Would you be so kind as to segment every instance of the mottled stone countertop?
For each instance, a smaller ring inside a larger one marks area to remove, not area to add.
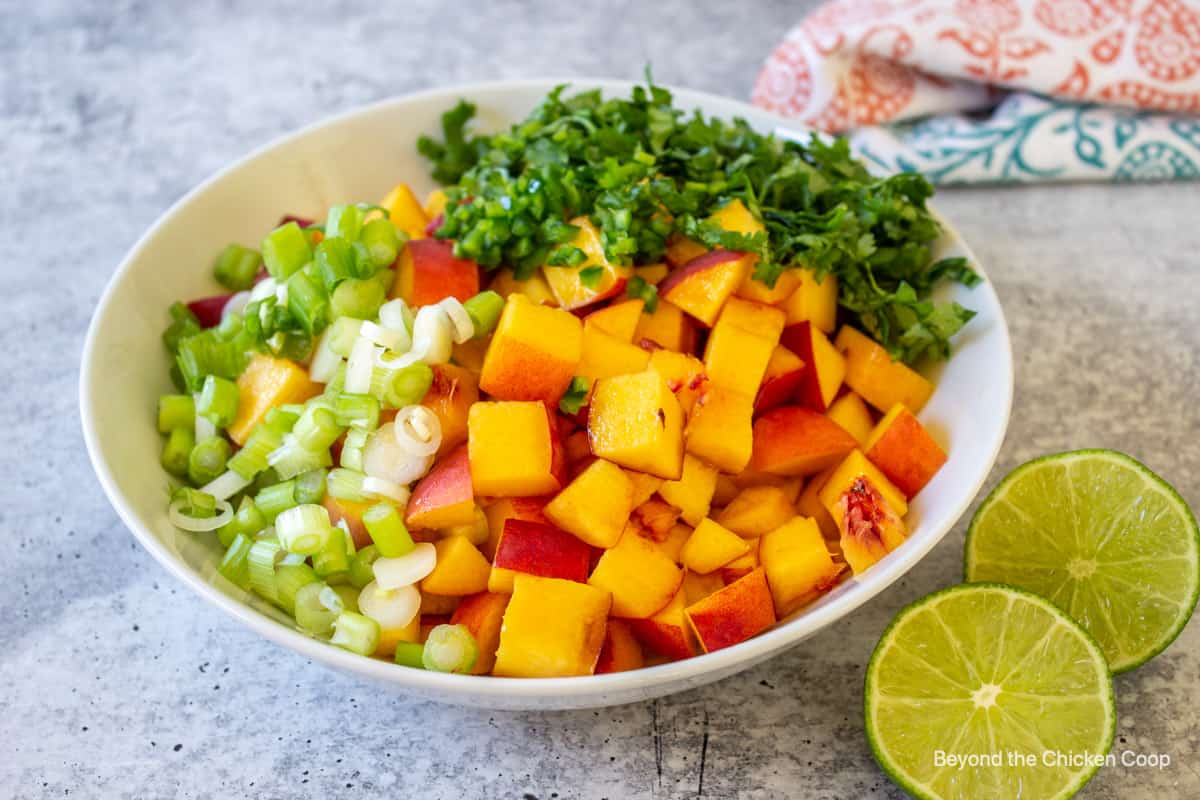
[[[0,797],[302,797],[379,796],[439,798],[898,797],[871,758],[861,727],[861,686],[870,650],[895,611],[921,595],[960,580],[963,522],[914,570],[869,605],[766,665],[699,690],[639,705],[568,713],[491,713],[420,703],[326,670],[256,636],[180,586],[142,550],[113,513],[87,463],[77,415],[78,358],[91,309],[123,253],[168,205],[214,170],[282,132],[376,99],[449,82],[540,75],[639,77],[648,61],[661,81],[745,98],[763,55],[809,2],[403,3],[330,2],[313,9],[277,0],[175,3],[0,0],[0,226],[8,243],[0,283],[7,310],[0,326],[0,362],[11,381],[0,400],[0,533]],[[1200,223],[1200,185],[944,190],[938,201],[988,267],[1011,323],[1018,385],[1008,438],[990,482],[1030,456],[1081,446],[1118,447],[1151,464],[1194,503],[1200,502]],[[1118,678],[1118,747],[1172,755],[1167,770],[1105,769],[1084,791],[1085,798],[1200,797],[1200,625],[1192,624],[1170,650],[1134,674]]]

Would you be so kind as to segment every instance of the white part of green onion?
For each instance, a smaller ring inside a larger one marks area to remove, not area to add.
[[[452,325],[454,342],[460,344],[470,340],[475,336],[475,325],[462,303],[456,297],[446,297],[437,304],[446,314]]]
[[[401,507],[406,506],[411,495],[410,490],[406,487],[394,482],[368,475],[363,481],[363,491],[375,497],[389,499]]]
[[[416,587],[411,585],[392,590],[386,590],[380,587],[377,582],[373,581],[363,588],[358,597],[358,604],[361,613],[376,621],[384,632],[394,632],[402,630],[410,624],[419,612],[421,600],[420,592]]]
[[[217,429],[213,422],[206,416],[196,412],[194,424],[194,433],[196,442],[200,442],[217,435]],[[192,397],[194,404],[198,409],[200,405],[199,398],[199,394],[197,394]]]
[[[256,302],[261,301],[275,294],[276,283],[273,278],[268,277],[263,280],[258,282],[250,291],[249,298],[249,302]]]
[[[281,511],[275,520],[276,533],[282,546],[289,552],[304,555],[313,555],[324,549],[331,534],[331,525],[328,512],[324,506],[313,504],[303,504]]]
[[[351,612],[342,612],[333,623],[334,633],[329,642],[335,645],[360,655],[371,655],[377,648],[380,636],[380,627],[376,621],[362,614]]]
[[[421,354],[414,351],[409,351],[398,355],[390,355],[385,352],[381,352],[376,359],[376,366],[383,369],[390,370],[397,370],[405,368],[413,364],[421,362],[422,358]]]
[[[392,424],[395,439],[401,450],[413,457],[430,457],[436,454],[441,445],[442,435],[439,417],[430,409],[421,405],[412,405],[399,409]]]
[[[393,328],[388,328],[371,321],[362,321],[360,328],[360,336],[367,338],[376,345],[395,352],[403,352],[409,349],[411,342],[407,331],[402,328],[398,330]]]
[[[286,282],[284,282],[276,285],[274,294],[278,305],[285,307],[288,305],[288,286]]]
[[[341,356],[333,350],[331,336],[328,330],[322,336],[316,348],[309,367],[310,379],[315,382],[324,384],[332,380],[336,374],[338,368],[342,362]]]
[[[237,292],[230,297],[223,307],[221,317],[222,321],[226,320],[231,314],[241,314],[250,301],[251,294],[249,290]]]
[[[210,494],[219,501],[225,500],[241,491],[252,482],[254,478],[246,478],[232,470],[228,470],[202,487],[201,491]]]
[[[426,542],[420,542],[409,552],[402,556],[377,558],[373,564],[374,580],[383,590],[393,590],[416,584],[430,574],[436,566],[436,550],[433,544]]]
[[[368,338],[361,335],[355,341],[347,366],[344,389],[345,393],[358,394],[369,394],[371,385],[371,376],[378,354],[384,351],[378,347]]]
[[[229,522],[234,517],[234,511],[232,506],[228,501],[218,498],[216,505],[218,513],[211,517],[194,517],[183,513],[182,508],[187,502],[181,498],[172,502],[168,508],[168,517],[171,523],[176,527],[189,532],[205,532],[215,530]]]
[[[409,332],[413,330],[414,318],[413,312],[404,300],[398,298],[387,302],[380,307],[379,314],[380,324],[387,328]]]
[[[338,592],[332,586],[324,585],[321,590],[318,598],[321,605],[327,610],[336,614],[342,613],[345,609],[345,604]]]
[[[452,323],[445,310],[436,305],[422,306],[417,312],[413,328],[413,343],[412,352],[420,354],[422,360],[429,364],[440,364],[448,362],[451,356],[453,343]]]
[[[363,471],[368,475],[402,485],[407,485],[424,476],[432,465],[433,456],[412,456],[401,447],[396,436],[394,423],[387,423],[372,433],[363,449]]]

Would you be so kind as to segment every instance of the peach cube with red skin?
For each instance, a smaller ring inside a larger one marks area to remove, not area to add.
[[[507,677],[560,677],[593,674],[604,639],[611,598],[608,592],[583,583],[518,573],[515,579],[513,592],[504,615],[493,675]]]
[[[494,497],[513,496],[537,496],[555,492],[565,483],[565,461],[555,418],[541,402],[478,402],[471,407],[468,419],[468,447],[470,475],[475,494]]]
[[[479,398],[477,377],[468,370],[453,364],[432,365],[433,380],[429,390],[421,401],[421,405],[431,410],[439,420],[442,438],[437,455],[439,458],[465,441],[467,437],[467,420],[470,408]]]
[[[766,413],[753,424],[753,458],[750,465],[755,469],[783,476],[805,476],[817,473],[837,463],[858,446],[851,435],[824,415],[805,407],[795,406],[784,406]]]
[[[835,584],[842,570],[841,566],[835,563],[827,549],[821,531],[813,519],[799,516],[763,536],[759,541],[758,555],[774,600],[777,617],[783,617],[825,592]]]
[[[543,508],[550,498],[546,496],[538,497],[516,497],[498,498],[484,507],[484,512],[488,525],[488,539],[482,550],[489,559],[494,558],[496,546],[503,531],[505,522],[510,519],[548,523],[543,513]]]
[[[696,639],[686,618],[685,609],[687,602],[683,586],[681,586],[672,597],[664,608],[649,618],[629,620],[630,628],[645,648],[671,660],[678,660],[692,657],[697,651]]]
[[[649,370],[639,373],[600,379],[594,384],[587,425],[592,454],[624,467],[671,480],[678,479],[682,471],[683,449],[682,435],[683,413],[678,401],[660,374]]]
[[[479,292],[479,267],[474,261],[456,258],[453,254],[453,245],[450,241],[428,238],[409,240],[401,249],[397,264],[396,274],[390,296],[401,298],[411,306],[416,307],[433,304],[447,297],[454,297],[463,303]]]
[[[588,579],[589,584],[610,592],[612,596],[612,615],[616,617],[635,618],[648,618],[664,608],[678,589],[682,578],[682,573],[678,566],[651,542],[628,528],[614,547],[604,551]]]
[[[754,408],[755,415],[760,415],[772,409],[792,402],[805,376],[805,361],[783,345],[777,345],[773,350],[767,365],[755,399]]]
[[[463,444],[437,462],[431,471],[417,483],[407,504],[405,522],[410,528],[439,529],[471,524],[475,518],[475,501],[467,445]]]
[[[704,652],[711,652],[737,644],[758,634],[775,623],[774,603],[763,569],[759,568],[720,590],[687,607],[684,612]]]
[[[522,573],[582,582],[587,580],[591,555],[590,548],[576,537],[552,525],[533,521],[508,519],[498,540],[487,586],[488,591],[511,594],[516,573]]]
[[[485,592],[462,598],[450,619],[450,624],[463,624],[475,639],[478,646],[478,655],[471,674],[480,675],[489,674],[493,668],[505,611],[509,601],[509,595]]]
[[[818,411],[826,411],[833,402],[843,382],[846,370],[845,359],[829,341],[825,334],[808,321],[787,327],[783,332],[780,341],[804,361],[803,375],[796,393],[797,402]]]
[[[556,407],[576,372],[582,356],[583,334],[581,321],[569,312],[535,304],[521,294],[511,294],[507,300],[487,351],[480,376],[479,388],[497,400],[538,400]]]
[[[863,446],[866,457],[876,466],[910,499],[920,492],[947,460],[947,455],[930,433],[907,408],[898,402],[871,432]]]
[[[659,296],[691,315],[709,327],[714,323],[724,303],[744,281],[750,270],[755,255],[741,252],[718,249],[697,256],[676,270],[658,285]]]

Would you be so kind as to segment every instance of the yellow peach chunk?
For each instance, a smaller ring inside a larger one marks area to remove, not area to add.
[[[588,418],[589,443],[593,454],[624,467],[672,480],[679,478],[682,470],[683,450],[682,439],[683,413],[678,401],[661,375],[652,370],[635,374],[599,379],[594,386]]]
[[[664,608],[679,589],[683,574],[677,565],[651,542],[630,529],[625,532],[615,546],[605,551],[597,563],[588,581],[589,585],[605,590],[612,595],[612,616],[627,618],[649,618]]]
[[[519,573],[515,576],[513,593],[504,614],[493,675],[509,677],[559,677],[592,674],[605,636],[606,621],[611,603],[609,592],[586,584]]]
[[[449,536],[434,543],[437,557],[434,570],[421,581],[421,590],[432,594],[458,597],[486,591],[491,565],[483,555],[469,540],[462,536]]]
[[[718,386],[710,386],[698,398],[689,418],[686,430],[686,445],[688,451],[724,472],[737,473],[744,469],[750,461],[753,449],[753,430],[752,425],[753,397]]]
[[[237,415],[227,429],[228,434],[238,445],[243,445],[255,426],[264,418],[270,409],[281,405],[302,403],[306,400],[321,393],[323,387],[310,381],[307,371],[295,363],[285,358],[276,358],[263,354],[256,354],[249,362],[237,379],[239,398]]]
[[[774,601],[777,616],[781,617],[812,600],[833,586],[842,570],[833,560],[815,521],[805,517],[795,517],[790,521],[760,538],[758,554]]]
[[[744,488],[716,517],[716,521],[731,530],[746,538],[757,538],[783,524],[796,514],[788,489],[778,485],[761,485]]]
[[[497,497],[512,496],[533,496],[552,493],[560,488],[561,464],[556,463],[556,456],[561,457],[561,450],[556,450],[551,418],[544,405],[538,402],[478,402],[471,407],[468,417],[468,457],[473,488],[476,495]]]
[[[480,389],[498,399],[507,400],[539,400],[556,406],[574,376],[582,354],[582,325],[578,318],[566,311],[535,304],[522,294],[511,294],[507,300],[484,360],[479,382]]]
[[[599,548],[610,548],[619,540],[632,509],[633,484],[626,473],[614,464],[597,458],[561,492],[545,506],[543,513],[560,528],[573,534],[588,544]]]
[[[700,522],[684,545],[680,555],[683,565],[692,571],[701,574],[708,574],[749,552],[750,546],[743,538],[710,519],[706,518]]]
[[[674,481],[665,481],[658,490],[660,495],[666,502],[679,509],[681,518],[690,525],[694,526],[707,516],[716,486],[718,470],[690,454],[685,454],[681,479]]]

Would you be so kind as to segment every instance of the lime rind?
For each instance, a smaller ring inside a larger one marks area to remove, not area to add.
[[[1115,737],[1116,717],[1112,681],[1103,650],[1093,636],[1060,608],[1039,595],[1021,588],[1001,583],[980,582],[950,587],[925,596],[901,610],[885,630],[870,659],[864,683],[864,723],[869,744],[877,762],[891,780],[913,797],[929,800],[944,800],[944,796],[933,791],[898,764],[897,755],[885,747],[875,714],[883,696],[880,690],[880,671],[903,626],[914,616],[953,596],[973,592],[1001,594],[1010,600],[1019,599],[1052,618],[1055,624],[1048,628],[1045,637],[1060,627],[1080,643],[1089,655],[1098,691],[1076,695],[1045,695],[1015,693],[1040,713],[1027,713],[1018,718],[1008,713],[1010,732],[1018,728],[1027,749],[1047,747],[1035,727],[1039,719],[1047,718],[1043,707],[1048,703],[1064,703],[1055,709],[1054,718],[1062,718],[1065,704],[1099,705],[1103,720],[1102,730],[1089,752],[1097,756],[1092,763],[1073,773],[1048,797],[1054,800],[1071,797],[1090,780],[1101,765],[1101,756],[1109,754]],[[972,687],[948,676],[945,681],[958,686],[960,697],[947,696],[939,697],[926,686],[926,696],[907,699],[915,703],[933,704],[974,703],[973,699],[962,699],[961,691]],[[945,743],[947,752],[956,753],[969,728],[965,725],[953,740]],[[1027,653],[1008,671],[1008,677],[1020,670],[1028,659]],[[961,797],[1004,796],[990,791],[986,794],[965,794]],[[1005,616],[995,624],[1006,629],[1012,625]],[[1000,692],[1009,695],[1005,704],[1011,707],[1013,692]],[[922,720],[928,730],[917,733],[937,733]],[[988,735],[995,737],[989,722]],[[941,694],[954,695],[943,689]]]
[[[1196,518],[1177,490],[1143,464],[1120,452],[1101,449],[1086,449],[1045,456],[1023,464],[1005,477],[979,506],[968,529],[964,551],[965,580],[1000,580],[1037,592],[1068,611],[1101,642],[1114,674],[1135,669],[1166,649],[1182,632],[1200,599],[1200,530]],[[1055,514],[1070,520],[1071,541],[1061,541],[1015,502],[1014,492],[1035,488],[1038,507],[1051,506],[1043,519],[1053,519]],[[1174,537],[1115,537],[1119,522],[1136,509],[1149,525],[1181,523],[1182,535]],[[1108,557],[1093,560],[1104,568],[1084,580],[1074,580],[1063,564],[1074,555],[1106,553]],[[1077,504],[1072,478],[1101,484],[1107,491],[1093,492],[1087,508]],[[1102,531],[1088,541],[1081,539],[1092,526]],[[1147,619],[1164,620],[1160,626],[1146,626]],[[1149,541],[1159,550],[1150,554],[1144,547]],[[984,537],[990,537],[986,554],[981,555]],[[1161,587],[1172,586],[1176,591],[1166,594]],[[1124,601],[1113,605],[1114,596]],[[1009,541],[994,541],[1008,535]]]

